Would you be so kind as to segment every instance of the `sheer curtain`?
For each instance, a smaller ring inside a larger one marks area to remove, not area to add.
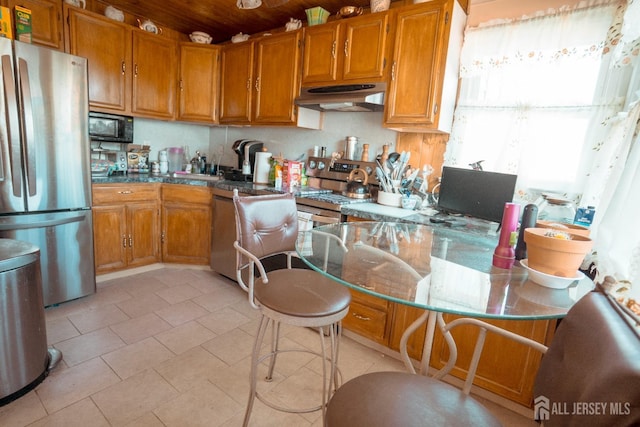
[[[586,261],[596,263],[600,280],[606,274],[622,280],[640,279],[640,216],[625,211],[637,212],[640,207],[640,158],[637,130],[640,88],[638,57],[640,49],[640,0],[582,2],[578,7],[544,12],[512,22],[492,23],[466,31],[461,60],[461,85],[453,128],[445,156],[445,164],[465,167],[481,159],[486,170],[518,174],[515,200],[524,204],[536,201],[541,193],[551,193],[574,200],[578,206],[596,206],[596,216],[591,228],[595,243],[594,252]]]
[[[597,204],[598,208],[592,227],[592,236],[594,240],[594,251],[585,263],[594,263],[597,270],[596,281],[601,282],[607,275],[621,282],[635,283],[636,287],[631,291],[636,297],[640,297],[640,218],[638,214],[640,205],[640,0],[633,0],[619,5],[614,23],[609,30],[604,51],[600,82],[602,97],[618,96],[625,99],[623,110],[600,125],[602,137],[596,147],[599,153],[592,167],[582,199],[582,205]]]
[[[606,3],[587,8],[555,11],[551,14],[483,27],[467,29],[461,56],[460,91],[453,127],[445,156],[445,164],[463,166],[482,159],[485,170],[518,174],[516,199],[523,202],[534,201],[544,191],[576,199],[583,189],[593,154],[586,142],[591,122],[600,122],[620,109],[620,104],[594,100],[606,37],[616,11],[616,4]]]

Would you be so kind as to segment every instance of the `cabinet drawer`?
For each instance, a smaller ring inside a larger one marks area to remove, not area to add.
[[[101,184],[97,185],[93,184],[92,189],[93,205],[108,205],[116,203],[118,204],[122,203],[142,201],[155,201],[159,199],[159,186],[156,184],[130,184],[126,185],[114,184]]]
[[[211,189],[207,187],[194,186],[182,184],[162,184],[162,198],[163,202],[190,203],[204,204],[205,205],[211,206],[213,198]]]
[[[375,309],[383,311],[387,311],[389,306],[389,302],[381,298],[361,292],[350,289],[352,300],[364,305],[368,306]]]
[[[380,310],[364,305],[352,300],[349,312],[342,322],[343,326],[347,329],[357,333],[365,337],[381,344],[386,345],[386,337],[387,311]]]

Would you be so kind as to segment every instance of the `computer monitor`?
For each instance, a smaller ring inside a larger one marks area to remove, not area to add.
[[[517,175],[457,168],[444,166],[443,168],[438,199],[438,210],[447,213],[456,213],[495,222],[501,223],[505,204],[513,200]]]

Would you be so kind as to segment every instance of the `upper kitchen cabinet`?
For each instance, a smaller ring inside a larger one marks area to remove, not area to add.
[[[166,119],[174,119],[177,79],[177,43],[171,40],[152,33],[134,29],[132,35],[133,54],[132,115],[139,116]]]
[[[318,112],[305,109],[298,109],[293,103],[300,90],[300,79],[302,31],[298,30],[267,36],[241,43],[225,45],[222,49],[220,79],[220,124],[297,126],[311,128],[320,128],[320,116]]]
[[[65,7],[67,13],[68,49],[70,53],[88,58],[89,97],[91,110],[130,114],[131,76],[131,27],[76,8]]]
[[[177,120],[211,123],[215,123],[217,119],[217,99],[219,88],[219,76],[220,46],[202,45],[192,43],[180,43],[179,96],[179,106]]]
[[[385,108],[384,126],[395,130],[413,132],[450,132],[452,124],[457,91],[459,58],[466,16],[456,0],[434,0],[425,3],[399,8],[394,18],[396,31],[390,80]]]
[[[389,50],[389,12],[370,14],[354,18],[336,21],[328,24],[313,26],[305,28],[302,85],[307,86],[312,86],[320,84],[359,83],[381,82],[385,80],[385,72]]]
[[[229,44],[224,46],[221,53],[220,88],[220,123],[243,124],[249,124],[251,120],[252,98],[252,88],[254,69],[254,42],[244,42],[246,43]]]
[[[30,9],[32,13],[32,43],[63,51],[64,49],[62,14],[62,0],[7,0],[0,3],[8,7],[12,10],[17,5]]]
[[[170,119],[174,117],[177,80],[177,43],[171,39],[143,31],[84,10],[65,6],[68,22],[68,49],[70,53],[88,58],[89,92],[90,109],[97,111],[112,112],[152,118]]]

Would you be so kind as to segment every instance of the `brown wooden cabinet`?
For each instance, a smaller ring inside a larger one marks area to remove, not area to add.
[[[133,80],[132,91],[132,115],[165,119],[172,119],[175,113],[177,80],[177,44],[172,40],[145,31],[134,29],[132,33],[132,54]]]
[[[475,379],[474,384],[505,398],[526,406],[531,406],[534,379],[541,359],[541,354],[532,348],[489,332],[487,336]],[[345,328],[370,340],[399,352],[401,338],[405,330],[424,313],[424,310],[397,303],[393,303],[361,292],[352,291],[352,302],[350,312],[343,322]],[[524,321],[504,320],[484,320],[489,323],[547,345],[551,340],[556,324],[555,320]],[[455,328],[452,332],[458,350],[457,363],[451,374],[465,380],[479,331],[477,327],[465,325]],[[433,342],[433,347],[429,365],[437,369],[442,368],[448,360],[449,354],[448,347],[441,333],[436,329]],[[426,324],[422,324],[409,338],[407,345],[407,351],[410,357],[421,361],[426,332]],[[367,273],[365,269],[353,263],[344,263],[350,267],[342,273],[345,280],[360,284]],[[446,314],[443,319],[448,323],[458,317]],[[431,253],[419,252],[415,257],[429,257]],[[347,221],[357,221],[361,219],[350,216]],[[366,282],[366,286],[376,287],[376,283]],[[431,244],[425,244],[425,248],[430,248]],[[374,268],[385,268],[383,264]]]
[[[210,261],[211,245],[211,233],[213,200],[212,191],[207,187],[200,187],[178,184],[162,184],[162,258],[164,262],[204,265],[208,265]]]
[[[221,69],[220,124],[297,125],[297,111],[293,101],[299,93],[300,83],[300,64],[301,38],[302,30],[273,35],[242,43],[225,45],[222,50]]]
[[[395,15],[395,41],[390,79],[385,110],[384,126],[402,131],[431,132],[450,132],[452,123],[457,90],[457,75],[459,56],[466,16],[456,0],[434,0],[429,2],[398,8]]]
[[[307,86],[345,82],[351,83],[362,82],[380,82],[385,80],[387,60],[389,53],[389,12],[381,12],[343,20],[335,21],[328,24],[306,27],[304,39],[303,70],[302,85]]]
[[[220,123],[239,124],[250,124],[252,113],[252,91],[254,76],[254,42],[245,42],[243,43],[231,44],[225,45],[222,49],[221,56],[220,83],[221,81],[220,100]]]
[[[1,4],[8,7],[12,10],[17,5],[30,9],[32,13],[32,42],[35,44],[59,50],[64,50],[63,28],[62,15],[62,0],[4,0]]]
[[[88,58],[89,97],[91,110],[114,112],[121,114],[130,114],[131,80],[131,27],[75,8],[65,7],[68,23],[67,30],[68,38],[67,48],[70,53]]]
[[[489,391],[526,406],[531,406],[533,399],[533,386],[536,374],[543,354],[534,349],[501,336],[488,332],[476,374],[474,384]],[[550,343],[556,326],[557,320],[519,321],[497,320],[485,320],[486,322],[547,345]],[[467,325],[456,327],[452,332],[458,351],[457,363],[450,375],[465,379],[473,353],[478,331],[478,327]],[[441,333],[437,330],[434,337],[434,345],[430,361],[431,366],[439,369],[446,364],[449,354],[448,348]],[[445,322],[450,322],[459,316],[444,315]]]
[[[174,118],[177,80],[177,43],[171,39],[146,32],[81,9],[65,7],[68,18],[68,49],[70,53],[85,57],[89,60],[89,101],[91,110],[113,112],[153,118],[170,119]]]
[[[159,261],[160,257],[159,244],[159,228],[160,224],[159,199],[159,186],[155,184],[142,184],[122,185],[110,184],[100,185],[95,183],[92,187],[93,204],[94,249],[96,273],[100,274],[127,268],[151,264]]]
[[[219,78],[220,46],[200,45],[192,43],[180,43],[179,92],[179,106],[177,116],[177,120],[211,123],[217,122],[217,110],[219,86]]]

